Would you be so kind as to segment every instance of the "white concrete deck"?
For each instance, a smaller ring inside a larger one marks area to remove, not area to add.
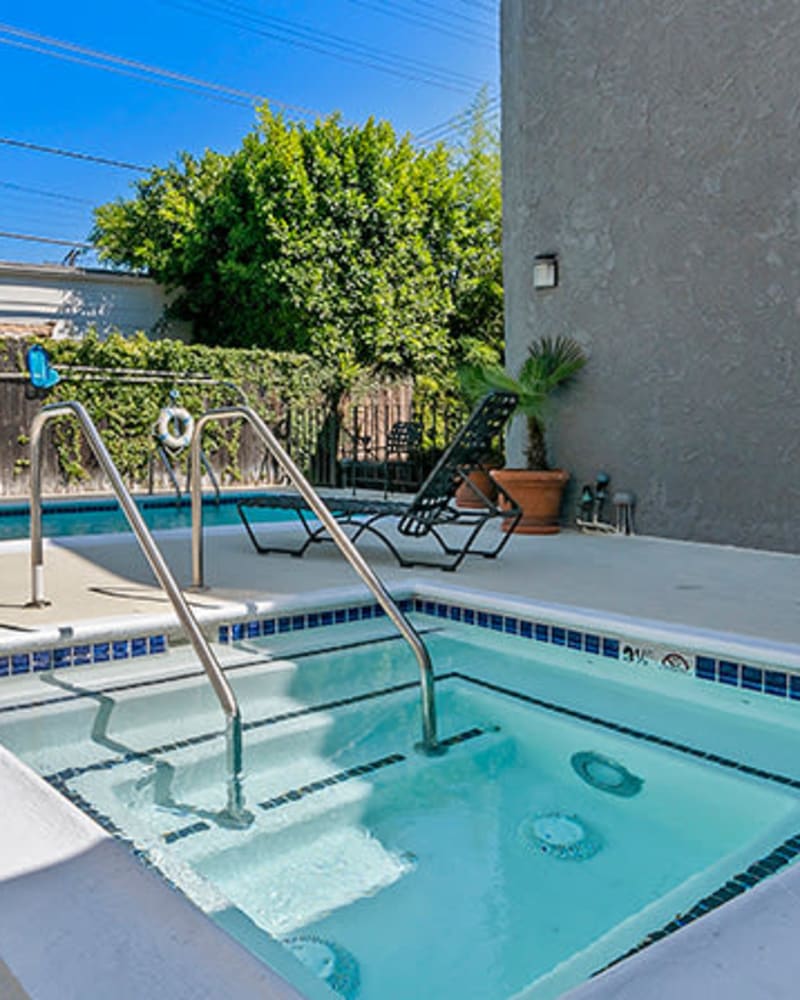
[[[387,584],[421,580],[701,629],[739,634],[778,643],[800,644],[800,556],[640,537],[592,536],[566,532],[556,536],[516,536],[497,560],[470,559],[454,574],[419,567],[404,571],[379,542],[365,542],[359,547]],[[30,594],[28,542],[0,542],[0,645],[31,631],[71,626],[89,620],[171,615],[169,605],[132,539],[124,534],[47,542],[45,556],[45,589],[52,606],[41,609],[24,608]],[[301,560],[281,555],[257,556],[242,530],[236,526],[207,532],[205,550],[207,592],[190,598],[195,606],[220,611],[240,611],[256,599],[277,601],[312,591],[356,584],[360,581],[333,546],[316,546]],[[190,546],[187,532],[165,532],[158,538],[166,557],[182,585],[190,582]],[[292,529],[277,525],[276,532],[288,534]]]
[[[56,845],[46,849],[47,835],[56,831],[41,822],[42,796],[55,794],[5,755],[0,760],[0,792],[6,801],[22,789],[23,809],[14,810],[13,821],[0,824],[0,909],[19,914],[20,937],[0,939],[0,996],[94,1000],[111,994],[77,980],[73,991],[65,975],[77,962],[59,958],[57,930],[42,933],[39,917],[53,907],[79,957],[91,939],[91,955],[115,982],[114,996],[229,997],[292,996],[292,991],[211,926],[204,916],[181,902],[65,801],[59,800]],[[403,571],[379,545],[361,548],[388,584],[415,582],[453,586],[628,618],[716,633],[768,647],[778,663],[800,658],[800,557],[642,538],[586,536],[568,532],[555,537],[515,537],[498,561],[469,561],[455,574],[417,569]],[[796,942],[800,929],[800,867],[795,866],[571,993],[576,998],[757,998],[795,1000],[800,964]],[[168,605],[130,538],[88,538],[46,546],[46,591],[53,604],[44,610],[23,607],[29,596],[27,543],[0,543],[0,650],[66,635],[89,624],[175,622]],[[316,546],[303,560],[254,554],[240,528],[209,533],[206,549],[208,591],[191,599],[208,616],[236,615],[260,602],[289,600],[301,594],[356,585],[358,580],[332,547]],[[189,581],[189,538],[185,532],[160,538],[168,560],[184,585]],[[241,970],[231,988],[203,994],[197,985],[178,991],[188,967],[213,983],[213,969]],[[140,978],[142,966],[152,962],[155,950],[162,992]],[[99,910],[80,886],[104,887]],[[162,907],[157,890],[173,901]],[[20,856],[20,843],[33,845]]]

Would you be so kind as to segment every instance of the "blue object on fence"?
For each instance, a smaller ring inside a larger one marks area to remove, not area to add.
[[[43,395],[60,381],[60,377],[57,371],[51,366],[49,356],[46,350],[39,345],[34,345],[27,350],[26,361],[31,385],[38,395]]]

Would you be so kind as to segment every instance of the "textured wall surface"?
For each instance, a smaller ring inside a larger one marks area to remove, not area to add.
[[[639,530],[650,534],[800,552],[800,4],[794,0],[502,0],[505,253],[509,366],[516,371],[533,336],[573,333],[592,355],[580,382],[566,392],[557,405],[551,440],[554,460],[573,472],[573,490],[602,467],[612,475],[612,487],[635,490]],[[558,252],[562,280],[555,290],[533,291],[532,257],[543,252]],[[513,437],[512,461],[521,461],[518,434]]]

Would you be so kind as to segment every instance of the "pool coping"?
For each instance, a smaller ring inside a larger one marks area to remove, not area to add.
[[[84,997],[168,995],[176,1000],[210,1000],[215,996],[244,1000],[265,994],[278,1000],[304,1000],[304,996],[267,963],[260,961],[153,871],[144,866],[129,851],[3,747],[0,747],[0,796],[16,805],[0,826],[0,895],[5,911],[15,914],[4,935],[0,990],[5,990],[3,967],[32,1000],[55,1000],[76,990]]]
[[[553,644],[614,657],[644,669],[664,669],[686,673],[719,685],[800,701],[800,645],[726,632],[680,625],[570,605],[551,603],[412,577],[386,587],[397,602],[414,602],[414,609],[458,621],[463,620],[457,609],[470,609],[492,619],[478,622],[486,628],[521,635],[511,623],[515,620],[562,631],[547,636]],[[186,636],[172,611],[136,615],[133,629],[130,615],[85,620],[73,626],[50,625],[4,639],[0,646],[0,683],[15,674],[167,652],[170,643],[185,644]],[[242,626],[242,633],[234,638],[259,635],[261,631],[247,632],[250,623],[357,605],[374,604],[374,598],[364,585],[321,589],[279,599],[218,599],[215,607],[195,607],[195,614],[207,637],[222,641],[224,627]],[[18,658],[30,654],[26,665]],[[599,641],[589,648],[589,637]]]

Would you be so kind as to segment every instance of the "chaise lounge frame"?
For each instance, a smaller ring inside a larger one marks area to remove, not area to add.
[[[517,404],[517,396],[512,392],[499,391],[488,394],[475,408],[467,422],[456,435],[414,497],[408,502],[330,495],[321,497],[340,524],[354,526],[353,543],[366,533],[374,535],[384,543],[403,567],[429,566],[455,571],[467,555],[478,555],[488,559],[496,558],[505,546],[521,516],[521,510],[510,494],[498,484],[499,500],[490,499],[469,478],[470,472],[483,467],[482,462],[492,442],[503,429]],[[313,543],[329,540],[324,527],[311,517],[308,505],[300,494],[277,492],[240,500],[236,506],[253,545],[260,554],[282,553],[301,558]],[[305,531],[305,539],[299,547],[291,548],[261,541],[247,512],[250,508],[291,510],[296,514]],[[407,538],[434,538],[445,558],[433,560],[402,553],[389,535],[384,521],[390,522],[392,530]],[[476,548],[479,535],[488,522],[501,520],[503,529],[499,542],[487,548]],[[478,508],[460,509],[455,506],[455,492],[464,482],[480,503]],[[464,531],[462,544],[456,545],[444,535],[453,529]]]

